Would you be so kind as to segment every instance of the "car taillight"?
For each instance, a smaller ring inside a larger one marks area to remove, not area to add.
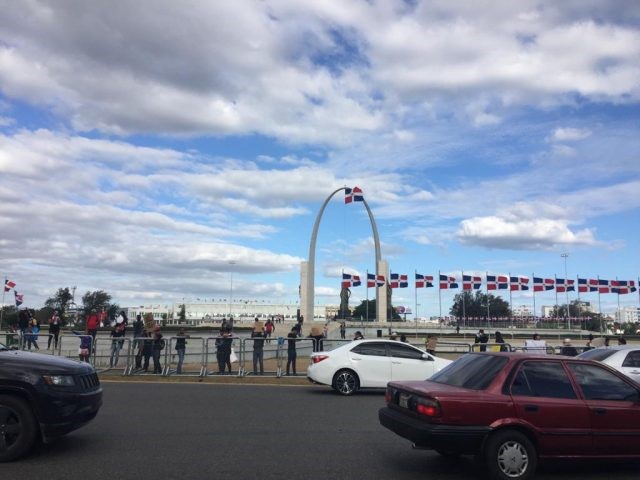
[[[330,357],[326,355],[319,355],[311,357],[312,362],[315,364],[320,362]]]
[[[385,394],[385,400],[386,404],[395,403],[395,389],[391,388],[392,387],[387,387]]]
[[[432,417],[436,417],[440,415],[440,408],[439,403],[435,400],[430,399],[418,398],[416,401],[414,409],[416,413],[423,416]]]

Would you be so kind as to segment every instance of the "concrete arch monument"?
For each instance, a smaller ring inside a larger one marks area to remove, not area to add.
[[[314,283],[315,271],[315,255],[317,235],[322,216],[326,207],[335,194],[346,189],[348,187],[341,187],[332,192],[324,202],[316,218],[311,237],[308,261],[302,261],[301,266],[300,297],[300,309],[305,321],[311,321],[314,319],[315,287]],[[381,259],[381,254],[380,243],[376,223],[372,212],[366,200],[363,197],[363,203],[367,211],[371,224],[374,240],[375,253],[376,275],[384,275],[386,279],[388,276],[388,267],[386,262]],[[376,308],[377,306],[376,318],[378,322],[386,322],[386,317],[387,291],[386,286],[376,287]],[[367,281],[366,277],[363,281]],[[379,307],[383,304],[383,308]]]

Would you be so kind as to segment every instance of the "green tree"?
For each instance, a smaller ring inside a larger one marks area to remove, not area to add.
[[[73,294],[70,292],[68,287],[63,288],[59,288],[53,297],[48,298],[45,302],[45,306],[47,319],[50,318],[54,310],[57,310],[63,324],[67,324],[67,319],[68,309],[73,300]]]
[[[456,294],[454,298],[453,303],[450,309],[450,315],[459,318],[463,318],[463,313],[468,317],[476,317],[487,318],[488,309],[490,317],[507,317],[511,315],[511,311],[508,303],[501,298],[491,294],[486,294],[477,290],[475,295],[468,291]]]
[[[107,318],[114,318],[118,310],[118,305],[110,303],[112,296],[101,290],[97,290],[92,292],[86,292],[82,299],[84,315],[85,321],[87,316],[93,309],[97,312],[105,311],[107,315]]]
[[[186,309],[185,304],[180,304],[179,307],[178,318],[180,322],[186,321]]]
[[[362,318],[365,321],[376,321],[376,299],[370,300],[363,300],[360,305],[359,305],[352,310],[352,318],[358,320]],[[392,307],[392,319],[395,321],[402,321],[403,319],[397,312],[395,307]]]

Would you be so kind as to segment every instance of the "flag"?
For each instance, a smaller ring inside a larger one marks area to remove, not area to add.
[[[16,307],[18,307],[22,304],[24,300],[24,296],[23,294],[19,294],[18,292],[14,290],[15,299]]]
[[[504,276],[487,275],[487,290],[508,289],[508,277]]]
[[[341,284],[342,288],[347,288],[351,287],[360,286],[361,284],[360,277],[357,275],[355,275],[343,273],[342,276],[342,282]]]
[[[434,286],[433,283],[433,276],[427,276],[420,274],[416,273],[415,276],[415,287],[418,288],[429,288]]]
[[[612,280],[611,283],[612,286],[611,291],[613,293],[622,294],[626,294],[631,293],[636,291],[635,281],[631,280],[632,281],[626,281]]]
[[[353,188],[345,188],[345,205],[350,203],[364,200],[362,190],[357,186]]]
[[[481,277],[479,276],[463,275],[463,280],[462,278],[463,284],[463,290],[476,290],[480,288],[481,284]]]
[[[15,288],[16,284],[16,283],[10,280],[6,279],[5,278],[4,291],[7,292],[11,290],[11,289]]]
[[[439,277],[440,283],[440,289],[448,289],[459,288],[455,278],[456,277],[444,275],[441,274]]]
[[[599,279],[597,279],[596,284],[598,289],[598,293],[600,294],[607,293],[611,293],[611,285],[609,280]]]
[[[408,275],[404,274],[391,273],[390,278],[390,286],[392,289],[397,288],[404,288],[408,287]]]
[[[597,280],[589,279],[578,278],[578,291],[581,292],[594,292],[598,291],[597,282]]]
[[[367,288],[378,287],[385,285],[385,279],[384,275],[376,275],[371,273],[367,273]]]
[[[575,291],[575,280],[571,279],[568,279],[556,278],[556,290],[558,293],[562,293],[570,291]]]
[[[533,277],[533,291],[544,291],[553,290],[555,283],[554,279],[548,278]]]
[[[525,290],[529,290],[529,286],[528,285],[529,279],[525,277],[517,277],[511,276],[509,280],[510,284],[510,291]]]

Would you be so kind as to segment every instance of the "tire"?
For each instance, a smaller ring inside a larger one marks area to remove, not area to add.
[[[13,460],[25,454],[34,445],[37,435],[37,425],[36,420],[30,408],[27,403],[18,397],[6,395],[0,395],[0,462],[5,462]]]
[[[348,396],[354,394],[359,390],[360,386],[359,379],[356,373],[351,370],[344,369],[337,372],[334,376],[333,380],[332,385],[335,390],[342,395]]]
[[[525,434],[514,430],[504,430],[497,432],[490,436],[487,442],[485,450],[485,460],[488,471],[489,478],[493,480],[526,480],[532,478],[535,472],[537,464],[537,453],[533,444]]]

